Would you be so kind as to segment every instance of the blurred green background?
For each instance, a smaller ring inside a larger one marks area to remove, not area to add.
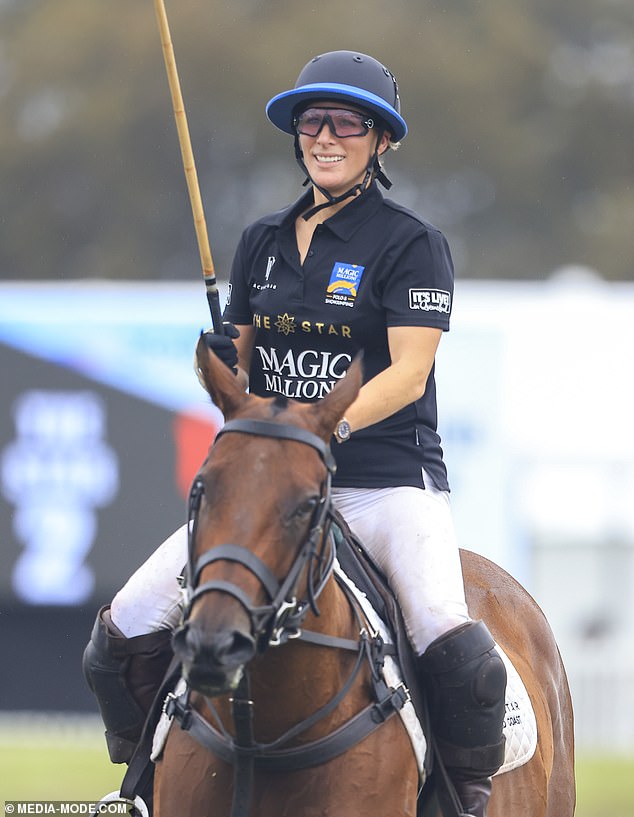
[[[284,0],[234,0],[222,3],[181,0],[166,3],[219,277],[226,277],[238,236],[246,222],[297,197],[302,177],[294,162],[291,139],[268,124],[263,109],[269,97],[292,86],[302,66],[315,54],[340,48],[366,51],[386,63],[397,77],[410,134],[388,164],[395,198],[419,211],[448,234],[461,278],[543,278],[553,269],[572,262],[594,267],[608,280],[632,280],[634,249],[634,149],[634,5],[628,0],[395,0],[388,5],[378,0],[323,1],[316,5]],[[0,278],[32,279],[113,278],[193,279],[199,265],[152,1],[0,0]]]
[[[0,729],[0,767],[3,771],[3,781],[0,785],[0,800],[35,800],[42,799],[95,800],[112,791],[118,790],[122,776],[122,768],[110,764],[95,721],[86,727],[69,729],[74,736],[75,746],[63,730],[57,731],[55,739],[51,739],[52,732],[11,734],[5,729]],[[575,817],[632,817],[634,802],[634,757],[596,757],[585,754],[578,759],[577,771],[578,803]]]

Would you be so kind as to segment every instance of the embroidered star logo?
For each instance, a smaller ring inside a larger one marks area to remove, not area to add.
[[[295,318],[285,313],[282,315],[278,315],[275,325],[279,333],[289,336],[288,335],[295,332]]]

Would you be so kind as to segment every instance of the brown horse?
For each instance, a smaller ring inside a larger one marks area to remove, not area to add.
[[[186,620],[174,640],[191,691],[187,706],[173,707],[185,727],[172,726],[155,772],[155,817],[254,815],[261,817],[415,817],[420,777],[410,740],[395,709],[382,702],[378,718],[373,664],[358,612],[332,573],[332,553],[327,542],[331,463],[328,445],[336,423],[356,396],[361,384],[361,368],[358,362],[325,398],[311,405],[244,394],[228,369],[199,343],[198,362],[208,390],[228,421],[201,468],[193,493]],[[521,675],[533,704],[538,724],[538,747],[529,763],[495,778],[489,817],[572,817],[575,803],[572,707],[563,665],[549,625],[530,595],[499,567],[472,553],[462,552],[470,615],[484,620]],[[291,765],[260,764],[254,757],[262,747]],[[369,711],[372,715],[357,740],[343,738]],[[429,805],[424,817],[437,815],[437,806]],[[239,758],[226,747],[243,746]],[[211,747],[201,745],[213,733]]]

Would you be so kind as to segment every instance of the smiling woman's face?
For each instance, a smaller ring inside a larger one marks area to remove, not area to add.
[[[376,144],[376,129],[371,129],[364,135],[338,138],[326,121],[315,137],[299,134],[299,142],[306,168],[313,182],[326,190],[334,197],[342,194],[363,181],[370,159],[374,152]],[[341,102],[324,100],[314,103],[311,108],[332,108],[352,111],[373,118],[367,111]],[[380,145],[380,154],[387,148],[389,141],[389,134],[384,133]]]

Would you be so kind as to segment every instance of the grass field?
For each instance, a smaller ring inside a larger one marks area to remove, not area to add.
[[[24,726],[12,722],[11,727],[0,723],[0,801],[13,800],[95,800],[118,787],[122,776],[123,767],[112,766],[109,762],[97,721],[92,719],[79,725],[73,723],[61,729],[61,722]],[[577,763],[578,805],[575,817],[634,817],[634,758],[581,756]]]

